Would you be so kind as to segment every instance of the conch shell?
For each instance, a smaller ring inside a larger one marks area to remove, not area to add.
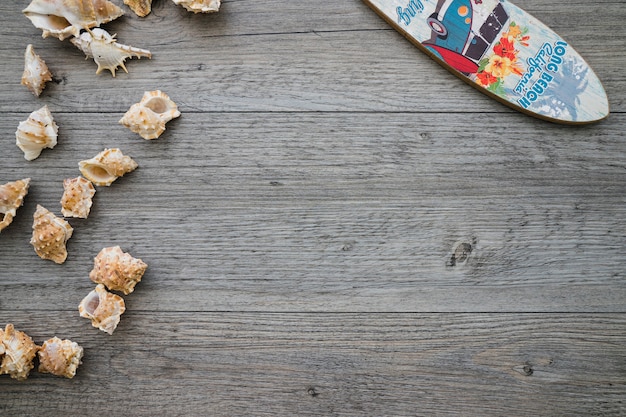
[[[94,259],[94,267],[90,273],[89,276],[92,281],[99,284],[104,284],[110,291],[120,291],[127,295],[133,292],[135,286],[141,279],[148,266],[140,259],[132,257],[130,254],[123,252],[119,246],[103,248]]]
[[[94,157],[88,160],[79,161],[79,169],[83,176],[98,186],[109,186],[119,177],[137,168],[138,164],[131,158],[122,154],[120,148],[113,148],[104,150]]]
[[[52,115],[46,105],[40,109],[35,111],[30,114],[27,120],[20,122],[16,134],[16,144],[24,153],[25,159],[30,161],[37,158],[41,153],[44,148],[53,148],[57,143],[58,126],[54,122]]]
[[[72,235],[73,229],[67,221],[56,216],[51,212],[39,204],[34,214],[33,233],[30,243],[33,245],[36,252],[41,258],[51,260],[58,264],[64,263],[67,257],[66,242]]]
[[[130,9],[134,12],[140,17],[145,17],[151,12],[151,8],[152,0],[124,0],[124,4],[128,5]]]
[[[139,58],[144,57],[152,58],[150,51],[129,46],[117,43],[115,35],[111,35],[103,29],[96,28],[83,33],[78,37],[72,38],[71,42],[85,53],[88,58],[93,58],[98,67],[96,73],[97,75],[104,70],[109,70],[114,78],[116,69],[120,66],[127,74],[128,72],[123,62],[128,58],[135,57]]]
[[[0,186],[0,214],[4,214],[1,222],[0,220],[0,232],[9,225],[10,225],[14,218],[17,210],[23,203],[24,197],[27,195],[30,181],[30,178],[26,178],[18,181],[10,182]]]
[[[39,364],[38,371],[42,373],[50,373],[54,375],[69,378],[73,378],[79,365],[83,356],[83,348],[76,343],[68,339],[62,340],[58,337],[54,337],[44,342],[39,351],[38,350]]]
[[[21,84],[26,86],[34,95],[38,97],[45,87],[46,82],[52,80],[52,76],[44,60],[40,56],[35,53],[33,46],[29,44],[26,49],[25,54],[25,66],[21,80]]]
[[[115,294],[108,292],[102,284],[98,284],[95,289],[88,294],[81,302],[78,308],[81,317],[89,318],[92,322],[93,326],[109,334],[113,333],[119,323],[121,314],[125,312],[125,304],[123,298]]]
[[[111,21],[123,15],[123,10],[109,0],[33,0],[26,9],[22,11],[35,27],[43,30],[43,37],[53,36],[61,40],[71,36],[79,36],[81,29],[89,29]]]
[[[140,102],[132,105],[130,108],[118,122],[125,126],[145,139],[157,139],[165,130],[165,124],[171,120],[180,116],[177,106],[167,95],[159,90],[145,92]]]
[[[3,333],[0,329],[0,357],[3,352],[2,361],[0,365],[0,374],[8,374],[13,378],[19,380],[25,380],[28,376],[30,371],[34,366],[33,361],[39,348],[27,334],[23,332],[15,330],[13,324],[8,323]]]
[[[88,180],[82,177],[64,179],[63,183],[64,187],[64,193],[61,200],[62,210],[62,214],[66,217],[87,218],[89,214],[92,203],[92,198],[95,194],[96,191],[92,183]]]
[[[198,13],[208,13],[215,12],[219,11],[220,5],[221,4],[220,0],[173,0],[174,3],[182,6],[186,9],[191,12]]]

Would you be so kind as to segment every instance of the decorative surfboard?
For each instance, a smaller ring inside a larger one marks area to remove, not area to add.
[[[505,0],[363,0],[410,41],[451,72],[479,90],[512,108],[545,120],[569,124],[583,124],[596,122],[607,117],[609,113],[608,98],[600,81],[591,68],[572,46],[544,24],[518,7]]]

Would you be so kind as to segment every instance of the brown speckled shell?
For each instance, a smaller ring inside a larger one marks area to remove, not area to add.
[[[88,217],[92,203],[92,199],[96,192],[92,183],[88,180],[82,177],[64,179],[63,183],[64,187],[64,193],[61,200],[62,212],[63,216],[67,217],[86,218]]]
[[[148,266],[140,259],[132,257],[130,254],[123,252],[119,246],[103,248],[94,259],[94,267],[89,275],[90,279],[95,283],[104,284],[110,291],[120,291],[127,295],[133,292],[136,285],[141,279]]]
[[[37,158],[41,153],[44,148],[53,148],[57,143],[57,139],[58,127],[55,123],[47,105],[33,112],[29,115],[28,119],[19,123],[16,133],[16,144],[24,153],[25,159],[30,161]]]
[[[11,224],[16,214],[18,208],[23,204],[24,198],[27,195],[30,181],[30,178],[26,178],[18,181],[10,182],[0,186],[0,212],[3,216],[0,222],[0,232],[9,225]]]
[[[73,229],[68,222],[63,219],[56,216],[51,212],[39,204],[34,214],[33,231],[32,237],[30,242],[33,246],[37,254],[43,259],[51,260],[58,264],[64,263],[67,257],[66,242],[72,235]]]
[[[145,139],[157,139],[165,130],[165,124],[171,120],[180,116],[176,103],[172,101],[168,95],[159,90],[145,92],[140,102],[133,105],[130,108],[118,122],[125,126]]]
[[[39,348],[27,334],[23,332],[15,330],[13,324],[7,324],[4,332],[0,331],[0,345],[2,345],[3,354],[0,366],[0,374],[8,374],[13,378],[19,380],[25,380],[34,366],[33,361]]]
[[[38,352],[39,362],[38,371],[42,373],[50,373],[54,375],[69,378],[73,378],[79,365],[83,356],[83,348],[76,343],[66,339],[62,340],[57,337],[45,341]]]
[[[198,13],[207,13],[218,12],[221,4],[220,0],[172,0],[175,4],[183,6],[187,10],[191,12]]]
[[[93,326],[111,335],[114,331],[119,323],[121,314],[125,312],[125,304],[123,298],[115,294],[108,292],[102,284],[98,284],[95,289],[88,294],[81,302],[78,308],[81,317],[89,318]]]
[[[125,4],[136,14],[140,17],[144,17],[148,15],[151,11],[152,0],[124,0],[124,4]]]
[[[130,157],[124,155],[119,148],[106,149],[94,157],[88,160],[80,161],[79,166],[80,171],[84,177],[98,186],[109,186],[119,177],[134,170],[138,167],[137,163]]]
[[[52,76],[44,60],[40,56],[35,53],[33,46],[29,44],[26,49],[25,54],[25,64],[23,74],[21,80],[21,84],[27,87],[34,95],[38,97],[45,87],[46,82],[52,80]]]

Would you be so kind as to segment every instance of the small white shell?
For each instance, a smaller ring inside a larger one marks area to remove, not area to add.
[[[27,120],[20,122],[16,134],[16,144],[24,153],[25,159],[30,161],[37,158],[41,153],[44,148],[53,148],[57,143],[58,126],[54,122],[52,115],[46,105],[40,109],[35,111],[30,114]]]
[[[61,200],[62,210],[62,214],[66,217],[87,218],[89,214],[92,203],[92,199],[96,191],[92,183],[88,180],[82,177],[64,179],[63,183],[64,187],[64,193]]]
[[[64,263],[67,257],[66,243],[72,235],[73,229],[68,222],[63,219],[56,216],[41,205],[37,205],[37,208],[34,214],[33,231],[32,237],[30,242],[33,246],[37,254],[43,259],[51,260],[58,264]]]
[[[26,49],[25,54],[25,66],[21,80],[21,84],[26,86],[35,96],[39,96],[45,87],[46,82],[52,80],[52,76],[44,60],[40,56],[35,53],[33,46],[29,44]]]
[[[191,12],[198,13],[207,13],[218,12],[221,4],[220,0],[172,0],[175,4],[183,6],[187,10]]]
[[[125,126],[145,139],[157,139],[165,130],[165,124],[171,120],[180,116],[176,103],[171,100],[168,95],[158,90],[145,92],[140,102],[132,105],[130,108],[118,122]]]
[[[104,150],[94,157],[88,160],[79,161],[79,168],[83,176],[98,186],[109,186],[119,177],[137,168],[138,164],[131,158],[122,154],[121,150],[117,148],[113,148]]]
[[[91,320],[93,326],[109,334],[113,333],[119,323],[121,314],[125,312],[125,304],[123,298],[115,294],[108,292],[102,284],[98,284],[95,289],[88,294],[81,302],[78,308],[81,317],[87,318]]]
[[[152,0],[123,0],[126,5],[136,14],[140,17],[145,17],[151,12],[151,8]]]
[[[90,279],[95,283],[104,284],[109,290],[116,291],[120,291],[127,295],[133,292],[135,286],[141,279],[148,266],[140,259],[132,257],[130,254],[123,252],[119,246],[103,248],[94,259],[94,267],[89,275]]]
[[[57,337],[45,341],[38,352],[39,362],[38,371],[42,373],[50,373],[54,375],[69,378],[73,378],[79,365],[83,356],[83,348],[76,343],[66,339],[62,340]]]
[[[18,208],[23,204],[24,198],[27,195],[30,181],[30,177],[26,179],[10,182],[0,186],[0,214],[4,214],[1,222],[0,220],[0,232],[9,225],[11,224]]]
[[[128,58],[135,57],[139,58],[144,57],[152,58],[150,51],[116,43],[115,35],[111,35],[103,29],[97,28],[90,31],[84,32],[78,37],[71,39],[71,42],[85,53],[88,58],[93,58],[98,66],[96,74],[108,69],[115,78],[115,70],[120,66],[127,74],[128,72],[123,62]]]
[[[109,0],[34,0],[22,11],[35,27],[43,30],[43,37],[52,36],[62,40],[71,36],[78,36],[81,30],[95,27],[113,20],[123,15],[123,10]]]
[[[26,333],[15,330],[13,324],[8,323],[3,333],[0,329],[0,353],[4,353],[0,367],[0,374],[8,374],[13,378],[19,380],[25,380],[34,366],[33,361],[39,348]]]

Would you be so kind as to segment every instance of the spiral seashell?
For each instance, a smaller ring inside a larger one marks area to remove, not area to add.
[[[62,214],[66,217],[87,218],[89,214],[92,203],[92,199],[96,191],[92,183],[88,180],[82,177],[76,177],[78,178],[65,179],[63,183],[64,187],[64,193],[61,200],[62,210]]]
[[[103,29],[96,28],[90,31],[84,32],[78,37],[71,39],[72,43],[84,52],[87,58],[93,58],[98,66],[96,74],[108,69],[115,78],[115,72],[119,66],[127,73],[129,73],[123,62],[128,58],[135,57],[139,58],[144,57],[152,58],[150,51],[116,43],[115,35],[111,35]]]
[[[80,161],[79,166],[80,171],[84,177],[98,186],[109,186],[119,177],[136,169],[138,165],[133,159],[122,154],[121,150],[117,148],[106,149],[94,157],[88,160]]]
[[[51,260],[58,264],[64,263],[67,257],[66,243],[72,235],[73,229],[68,222],[56,216],[41,205],[37,205],[37,208],[34,214],[33,233],[30,243],[34,246],[36,253],[43,259]]]
[[[140,17],[145,17],[151,12],[151,8],[152,0],[124,0],[124,4],[128,5],[131,10]]]
[[[3,353],[2,361],[0,365],[0,374],[8,374],[13,378],[19,380],[25,380],[34,366],[33,361],[39,348],[27,334],[23,332],[15,330],[13,324],[8,323],[3,333],[0,329],[0,354]]]
[[[110,291],[120,291],[127,295],[133,292],[136,285],[141,279],[148,266],[140,259],[132,257],[130,254],[123,252],[119,246],[103,248],[94,259],[94,267],[90,273],[89,276],[92,281],[99,284],[104,284]]]
[[[145,139],[157,139],[165,130],[165,124],[171,120],[180,116],[177,106],[167,95],[159,90],[145,92],[140,102],[132,105],[130,108],[118,122],[125,126]]]
[[[83,355],[83,348],[76,343],[66,339],[62,341],[59,337],[54,337],[44,342],[38,352],[39,362],[38,371],[42,373],[49,373],[58,376],[65,377],[70,379],[74,377],[77,369],[81,362]]]
[[[0,212],[3,216],[0,222],[0,232],[9,225],[11,224],[18,208],[23,205],[24,197],[27,195],[30,181],[30,178],[26,178],[18,181],[10,182],[0,186]]]
[[[30,161],[36,159],[44,148],[53,148],[57,143],[57,137],[58,127],[54,121],[51,113],[46,105],[30,114],[27,120],[20,122],[16,134],[16,144],[24,153],[25,159]]]
[[[215,12],[219,11],[220,5],[221,4],[220,0],[172,0],[175,4],[183,6],[187,10],[191,12],[198,13],[208,13]]]
[[[95,289],[88,294],[81,302],[78,308],[81,317],[87,318],[91,320],[93,326],[111,335],[114,331],[119,323],[121,314],[125,312],[125,304],[123,298],[106,290],[103,284],[98,284]]]
[[[38,97],[45,87],[46,82],[52,80],[52,76],[44,60],[40,56],[35,53],[33,46],[29,44],[26,49],[25,54],[25,66],[21,80],[21,84],[26,86],[34,95]]]
[[[34,0],[22,11],[35,27],[43,30],[43,38],[52,36],[62,40],[71,36],[79,36],[81,29],[89,29],[111,21],[123,15],[123,10],[109,0]]]

